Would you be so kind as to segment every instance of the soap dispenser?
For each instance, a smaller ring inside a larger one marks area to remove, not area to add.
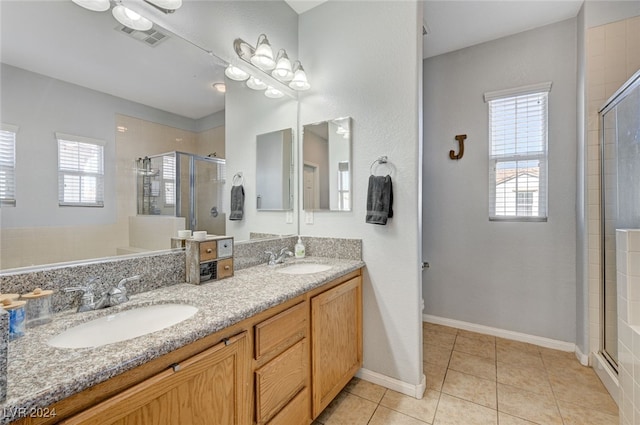
[[[300,236],[299,236],[294,248],[295,256],[295,258],[304,258],[305,256],[305,246],[302,242]]]

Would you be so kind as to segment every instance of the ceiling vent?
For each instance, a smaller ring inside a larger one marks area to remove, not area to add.
[[[163,41],[169,38],[167,34],[160,32],[153,28],[145,31],[140,31],[132,29],[123,25],[119,25],[114,29],[119,32],[129,36],[151,47],[155,47]]]

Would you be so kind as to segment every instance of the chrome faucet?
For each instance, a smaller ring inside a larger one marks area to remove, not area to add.
[[[285,260],[288,255],[289,257],[293,256],[293,254],[290,250],[285,247],[281,249],[279,254],[277,254],[271,251],[265,251],[265,254],[269,255],[268,261],[268,265],[274,265],[284,263]]]
[[[83,292],[76,312],[91,311],[117,305],[127,302],[129,300],[125,284],[134,281],[139,281],[140,275],[122,279],[116,286],[111,288],[97,297],[91,284],[95,281],[100,279],[98,278],[90,279],[85,286],[63,288],[63,291],[67,293],[72,292]]]

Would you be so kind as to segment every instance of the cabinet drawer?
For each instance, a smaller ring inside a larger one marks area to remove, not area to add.
[[[286,406],[267,424],[270,425],[276,425],[309,424],[310,420],[309,415],[309,398],[308,389],[305,388]]]
[[[221,279],[226,277],[233,276],[234,271],[233,268],[233,260],[231,257],[230,259],[220,260],[218,261],[217,266],[217,279]]]
[[[274,359],[256,372],[256,419],[259,424],[264,424],[270,419],[296,395],[305,385],[308,372],[306,351],[305,346],[306,339],[304,339]]]
[[[257,361],[263,356],[273,351],[282,351],[289,347],[306,336],[307,324],[307,302],[302,302],[262,322],[255,326],[255,357]]]
[[[217,241],[213,241],[201,242],[200,245],[200,261],[206,261],[218,258],[217,257]]]

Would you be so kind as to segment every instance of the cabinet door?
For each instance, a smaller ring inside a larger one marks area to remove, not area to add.
[[[245,425],[250,423],[250,398],[247,385],[250,380],[249,358],[247,332],[243,332],[174,366],[167,370],[61,423],[64,424],[129,425],[175,425],[179,424],[202,425],[220,424],[229,425]]]
[[[351,379],[362,364],[362,292],[361,277],[358,276],[311,299],[312,369],[313,417],[317,417],[329,403]]]

